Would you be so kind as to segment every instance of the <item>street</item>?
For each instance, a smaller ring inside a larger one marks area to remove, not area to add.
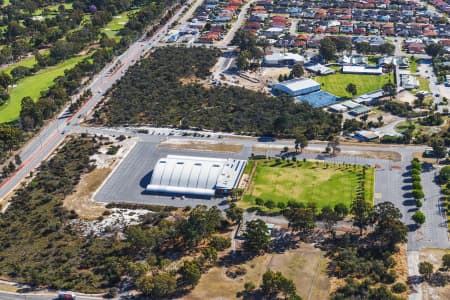
[[[72,97],[74,99],[78,98],[80,94],[89,89],[92,91],[92,97],[76,112],[67,118],[63,117],[68,114],[69,103],[58,116],[41,129],[40,133],[31,139],[23,149],[20,154],[22,163],[12,175],[3,181],[0,185],[0,200],[9,195],[42,161],[46,159],[63,140],[65,136],[71,132],[73,128],[81,122],[83,117],[89,113],[102,98],[104,93],[117,81],[122,77],[127,69],[134,64],[145,54],[153,49],[163,37],[168,28],[180,17],[184,7],[188,6],[195,0],[189,0],[184,6],[177,11],[164,25],[159,28],[151,38],[146,39],[145,32],[140,39],[132,44],[123,54],[116,58],[94,77],[90,85],[78,94]],[[110,69],[115,65],[119,65],[114,71],[110,72]]]

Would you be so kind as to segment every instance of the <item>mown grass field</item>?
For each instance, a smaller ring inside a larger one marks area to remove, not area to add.
[[[124,12],[119,15],[113,17],[112,21],[108,23],[102,31],[108,35],[108,37],[116,37],[118,33],[125,25],[129,20],[129,15],[139,11],[139,9],[134,9],[136,10],[132,10]]]
[[[347,84],[351,83],[355,84],[357,88],[357,96],[382,88],[383,85],[389,82],[390,74],[378,75],[368,75],[346,74],[338,73],[325,76],[316,76],[312,78],[321,84],[321,88],[325,91],[335,95],[339,97],[347,97],[352,98],[353,96],[346,91]],[[393,78],[390,79],[393,81]]]
[[[16,87],[13,87],[10,93],[10,98],[0,109],[0,123],[8,122],[16,120],[19,117],[21,101],[24,97],[28,96],[36,100],[38,99],[42,92],[46,91],[53,83],[54,79],[59,76],[63,75],[65,70],[73,68],[76,64],[85,58],[87,56],[79,56],[67,60],[57,65],[46,68],[33,75],[23,79],[18,82]]]
[[[314,202],[319,209],[327,205],[333,206],[338,203],[342,203],[349,207],[356,194],[358,187],[358,177],[362,178],[361,174],[363,169],[361,166],[347,166],[329,163],[302,161],[293,162],[291,161],[277,161],[272,159],[259,161],[250,186],[244,197],[244,203],[252,205],[256,205],[256,199],[260,198],[265,201],[271,200],[276,203],[292,201],[305,203]],[[374,172],[373,168],[367,168],[365,179],[365,193],[366,197],[369,201],[373,201],[374,176]]]
[[[39,16],[43,15],[44,11],[45,8],[49,10],[51,12],[57,12],[61,4],[57,4],[55,5],[51,5],[44,8],[40,8],[38,9],[33,12],[33,16]],[[71,3],[64,3],[64,8],[67,10],[69,10],[73,8],[73,4]]]

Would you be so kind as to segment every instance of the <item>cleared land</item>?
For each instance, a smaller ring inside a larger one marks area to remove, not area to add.
[[[36,100],[40,97],[41,93],[47,90],[52,85],[55,78],[64,74],[65,70],[73,68],[76,64],[85,58],[87,56],[79,56],[67,60],[57,65],[46,68],[33,75],[20,80],[16,86],[10,91],[10,98],[0,109],[0,123],[13,121],[18,118],[20,111],[21,101],[24,97],[28,96]]]
[[[271,200],[275,203],[293,201],[305,203],[312,202],[316,203],[317,207],[321,208],[327,205],[333,206],[338,203],[342,203],[349,206],[356,194],[362,180],[365,182],[365,191],[366,199],[373,200],[374,178],[374,172],[372,168],[367,168],[365,179],[362,175],[363,167],[338,164],[315,162],[300,162],[268,160],[258,161],[255,173],[249,188],[244,196],[244,202],[251,204],[255,204],[255,199],[260,198],[266,201]]]
[[[169,149],[188,150],[193,150],[221,152],[231,152],[236,153],[241,152],[243,148],[243,144],[222,143],[207,141],[183,140],[168,140],[160,144],[160,147]]]
[[[382,75],[368,75],[348,74],[336,73],[331,75],[323,76],[317,76],[312,78],[321,84],[321,88],[325,91],[335,95],[339,97],[354,97],[346,91],[346,88],[349,83],[355,84],[357,88],[357,92],[356,96],[360,95],[382,88],[383,85],[389,82],[390,74]]]
[[[450,299],[450,284],[443,287],[439,286],[433,286],[427,283],[423,283],[421,287],[422,287],[423,297],[424,300],[443,299]],[[426,261],[433,264],[435,271],[442,267],[442,256],[445,254],[450,254],[450,249],[423,249],[420,253],[420,258],[419,256],[421,262]]]
[[[214,267],[201,277],[200,282],[190,294],[184,297],[184,299],[194,300],[213,299],[241,299],[236,296],[236,293],[244,290],[244,283],[250,281],[259,286],[263,273],[268,269],[280,271],[287,277],[293,280],[296,285],[298,294],[304,299],[313,299],[320,300],[329,298],[329,290],[330,284],[326,272],[327,259],[323,252],[307,244],[302,244],[299,249],[291,250],[281,254],[268,254],[259,256],[239,266],[245,268],[246,272],[244,276],[233,279],[226,276],[227,267]]]

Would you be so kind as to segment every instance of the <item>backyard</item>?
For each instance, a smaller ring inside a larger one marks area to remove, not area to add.
[[[389,74],[377,75],[369,75],[347,74],[337,73],[325,76],[316,76],[312,78],[321,84],[321,88],[325,91],[339,97],[346,97],[353,98],[352,94],[348,93],[346,90],[347,85],[351,83],[355,84],[357,88],[357,96],[380,89],[381,89],[383,85],[389,82],[390,76]]]
[[[364,181],[364,190],[366,198],[371,202],[373,198],[374,176],[373,168],[366,169],[365,176],[363,176],[363,166],[358,166],[316,162],[292,161],[272,160],[262,160],[257,162],[256,170],[249,187],[244,196],[244,205],[254,205],[258,202],[264,201],[265,204],[269,200],[279,207],[279,203],[287,204],[290,201],[300,202],[306,204],[310,202],[314,202],[319,209],[327,205],[333,206],[339,203],[342,203],[349,207],[358,190],[362,185],[362,181]]]
[[[14,86],[10,92],[10,98],[4,105],[0,107],[0,123],[13,121],[18,118],[20,111],[21,101],[24,97],[28,96],[36,100],[38,99],[42,92],[46,91],[53,83],[54,79],[64,74],[65,70],[73,68],[76,64],[85,58],[87,56],[79,56],[67,60],[57,65],[45,68],[35,74],[36,75],[29,76],[19,81],[16,86]]]

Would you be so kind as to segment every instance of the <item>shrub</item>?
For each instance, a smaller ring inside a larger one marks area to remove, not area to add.
[[[418,225],[420,226],[421,225],[425,223],[426,219],[425,215],[420,211],[416,211],[412,217],[413,221]]]
[[[423,204],[421,200],[420,199],[416,199],[415,204],[416,202],[416,207],[420,208],[421,206],[422,208]]]
[[[260,198],[256,198],[255,200],[255,204],[260,206],[264,205],[265,201],[264,200]]]
[[[424,198],[424,194],[422,190],[420,189],[416,189],[412,191],[412,196],[413,194],[414,199],[419,200],[417,199],[422,199]]]
[[[392,292],[397,293],[397,294],[406,292],[407,288],[408,287],[404,284],[399,282],[395,284],[391,287]]]
[[[222,251],[230,247],[231,245],[231,239],[229,238],[225,238],[217,236],[213,236],[210,241],[210,246],[214,248],[219,251]]]
[[[275,208],[276,207],[276,203],[272,200],[267,200],[269,201],[266,201],[264,205],[268,208],[271,209]]]

